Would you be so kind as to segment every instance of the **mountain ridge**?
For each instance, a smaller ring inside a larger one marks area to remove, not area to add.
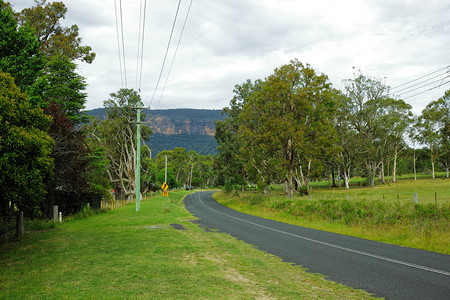
[[[215,133],[215,125],[216,121],[226,119],[222,114],[222,110],[202,109],[179,108],[177,109],[170,109],[154,110],[144,109],[143,112],[147,115],[144,121],[150,123],[146,125],[152,129],[153,134],[147,144],[152,151],[153,158],[160,152],[164,150],[172,150],[176,147],[180,147],[184,148],[188,151],[192,150],[202,155],[217,154],[217,144],[214,137]],[[85,111],[88,115],[102,119],[106,118],[106,110],[104,107]]]

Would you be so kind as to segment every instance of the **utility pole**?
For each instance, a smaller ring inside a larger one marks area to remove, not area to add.
[[[141,141],[141,109],[139,106],[137,109],[137,143],[136,164],[135,176],[136,188],[136,211],[137,213],[140,209],[140,167]]]
[[[167,155],[165,155],[165,181],[164,181],[167,185]],[[163,197],[165,198],[165,208],[166,212],[168,210],[167,201],[167,197]]]
[[[131,107],[132,109],[136,109],[137,111],[137,118],[136,122],[132,122],[132,123],[136,123],[137,127],[137,131],[136,142],[137,146],[136,157],[135,181],[136,186],[135,190],[136,196],[136,211],[137,213],[140,209],[140,202],[141,198],[140,189],[140,173],[141,165],[140,161],[141,151],[141,125],[144,123],[149,123],[147,122],[141,122],[141,110],[147,108],[145,107]]]

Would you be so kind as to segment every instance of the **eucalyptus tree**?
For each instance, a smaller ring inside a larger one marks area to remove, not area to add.
[[[38,39],[40,50],[49,62],[53,56],[63,56],[67,57],[71,60],[80,60],[88,63],[92,63],[96,56],[91,47],[82,45],[82,39],[79,35],[79,27],[75,24],[68,27],[61,25],[61,20],[66,18],[67,8],[63,2],[48,2],[45,0],[35,0],[36,5],[30,8],[26,8],[16,15],[19,24],[23,26],[26,25],[33,28]]]
[[[308,65],[304,65],[296,59],[276,70],[263,83],[260,91],[254,92],[243,106],[243,110],[240,116],[239,138],[242,142],[241,153],[250,153],[258,158],[255,164],[265,172],[265,176],[272,174],[278,174],[285,183],[288,196],[292,197],[294,189],[294,175],[296,166],[302,166],[305,171],[305,184],[308,190],[311,167],[314,160],[323,158],[332,147],[335,136],[332,119],[336,108],[335,93],[325,74],[318,74]]]
[[[360,155],[363,145],[360,140],[357,131],[353,128],[351,123],[348,119],[348,115],[346,113],[344,104],[350,99],[344,99],[345,95],[340,95],[339,99],[340,99],[335,121],[335,125],[337,136],[337,140],[336,145],[339,146],[339,150],[337,154],[337,158],[333,160],[338,168],[338,172],[343,175],[345,189],[349,189],[349,185],[353,171],[358,165],[361,158]]]
[[[90,129],[89,136],[92,139],[105,150],[109,163],[106,168],[109,179],[120,197],[127,197],[135,194],[136,185],[134,176],[136,168],[136,119],[137,113],[135,108],[143,106],[140,96],[137,92],[131,89],[121,89],[116,93],[110,93],[110,100],[104,101],[104,105],[107,115],[106,119],[99,122],[94,122]],[[152,132],[150,128],[146,126],[142,126],[141,137],[142,141],[147,141],[150,137]],[[141,156],[146,157],[146,151],[142,151]],[[144,114],[141,118],[145,119]]]
[[[82,111],[85,107],[87,95],[85,92],[87,85],[84,77],[76,73],[77,65],[67,57],[62,55],[55,55],[48,61],[42,70],[41,75],[36,81],[30,89],[29,94],[33,105],[45,108],[48,104],[53,102],[59,105],[63,111],[74,125],[78,125],[83,122],[87,122],[87,118]]]
[[[375,175],[383,163],[386,149],[386,143],[387,135],[385,123],[389,105],[391,101],[388,96],[389,88],[379,80],[365,76],[358,72],[353,79],[345,80],[345,100],[341,108],[347,119],[348,123],[353,131],[357,133],[355,141],[360,147],[362,161],[365,166],[369,185],[374,186]]]
[[[419,142],[425,144],[430,148],[431,152],[432,177],[435,178],[435,164],[441,156],[444,162],[443,166],[446,167],[447,175],[448,177],[448,152],[450,151],[449,147],[450,121],[450,90],[447,90],[443,97],[429,103],[422,112],[422,113],[417,120],[415,125],[417,132],[415,139]]]
[[[401,100],[397,100],[388,98],[384,106],[382,117],[382,121],[386,138],[385,137],[386,145],[386,155],[388,162],[392,156],[393,158],[393,166],[392,177],[394,183],[396,181],[397,161],[399,153],[407,147],[405,140],[405,136],[413,122],[413,115],[411,111],[412,106]]]
[[[225,120],[216,122],[216,129],[215,138],[218,144],[218,154],[215,161],[215,168],[219,174],[220,177],[224,178],[224,184],[241,184],[245,182],[245,175],[243,162],[240,157],[240,141],[238,138],[238,133],[240,121],[239,118],[243,107],[249,97],[255,92],[261,90],[262,80],[257,80],[254,82],[248,80],[239,85],[235,85],[233,98],[231,99],[229,107],[224,107],[222,114],[227,116]]]
[[[34,34],[33,29],[27,24],[19,27],[14,17],[14,13],[9,3],[0,0],[0,72],[9,73],[14,79],[16,85],[20,88],[22,92],[26,92],[34,83],[40,75],[40,72],[44,65],[45,61],[39,50],[39,44],[38,40]]]

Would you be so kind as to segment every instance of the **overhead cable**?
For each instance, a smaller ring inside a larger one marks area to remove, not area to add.
[[[444,76],[447,74],[450,74],[450,71],[445,71],[447,72],[442,73],[426,79],[413,84],[406,87],[403,87],[402,89],[395,91],[395,93],[399,93],[406,90],[407,91],[402,93],[406,93],[410,92],[408,90],[414,87],[422,84],[431,80],[439,77]],[[440,78],[438,81],[441,80]],[[431,84],[433,83],[428,83]],[[448,75],[447,76],[448,78]]]
[[[431,85],[435,85],[437,83],[441,82],[441,83],[445,80],[450,77],[450,75],[448,75],[444,77],[439,79],[420,86],[415,88],[409,89],[406,91],[398,94],[402,95],[407,94],[408,94],[414,91],[425,88]]]
[[[153,94],[150,103],[150,107],[152,103],[158,87],[164,68],[167,56],[171,41],[173,33],[177,18],[181,2],[181,0],[179,0],[175,16],[172,27],[167,46],[166,51],[163,62],[160,72],[158,80]]]
[[[171,73],[172,68],[177,54],[180,43],[184,32],[187,21],[191,8],[193,0],[191,0],[188,8],[181,32],[176,48],[167,76],[160,96],[158,102],[156,106],[157,109],[158,107],[165,90],[169,77]]]
[[[125,88],[127,88],[127,78],[126,63],[125,44],[124,40],[123,23],[123,19],[122,6],[122,2],[123,1],[119,0],[120,10],[120,17],[121,29],[122,45],[123,63],[124,78]]]
[[[445,85],[449,83],[450,83],[450,79],[449,81],[447,81],[438,85],[421,92],[418,93],[407,97],[405,98],[402,99],[405,100],[409,98],[411,98],[424,93],[440,87]]]
[[[425,75],[415,79],[402,84],[396,86],[391,88],[391,90],[393,90],[397,89],[397,88],[408,84],[416,81],[431,75],[436,73],[445,69],[449,69],[450,67],[450,65],[447,65],[447,66],[438,70]]]
[[[121,54],[120,43],[119,26],[118,22],[117,9],[117,5],[116,0],[114,0],[115,12],[116,30],[117,40],[118,50],[119,62],[121,81],[121,86],[124,87],[123,73],[122,66]]]
[[[145,32],[146,10],[146,0],[141,0],[140,4],[139,25],[138,45],[137,50],[137,54],[136,77],[136,87],[139,92],[141,88],[142,77],[143,61],[144,44]]]

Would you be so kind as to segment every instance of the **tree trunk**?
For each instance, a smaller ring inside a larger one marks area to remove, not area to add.
[[[373,187],[375,186],[375,183],[374,183],[376,172],[375,163],[371,162],[369,162],[367,163],[368,179],[367,177],[368,182],[368,186]]]
[[[381,165],[380,174],[382,184],[385,184],[384,163],[384,161],[381,161]]]
[[[435,170],[434,166],[435,162],[434,161],[433,151],[433,147],[434,146],[430,145],[431,155],[432,171],[432,179],[435,179]]]
[[[345,171],[344,173],[344,179],[345,189],[348,190],[349,188],[349,177],[346,173]]]
[[[398,152],[397,151],[397,145],[395,148],[394,158],[393,169],[393,175],[392,175],[393,177],[392,182],[394,182],[395,184],[396,180],[396,170],[397,156]]]
[[[286,192],[288,197],[292,199],[293,197],[293,178],[292,174],[288,174],[287,178],[286,179]]]
[[[312,160],[309,160],[308,162],[307,175],[305,177],[305,184],[307,192],[308,195],[310,190],[309,184],[310,180],[310,175]]]
[[[338,168],[337,177],[338,187],[341,187],[341,172]]]
[[[434,161],[432,159],[432,179],[435,179],[435,169],[434,165],[435,165]]]
[[[335,171],[333,167],[332,169],[332,187],[336,187],[335,176]]]

